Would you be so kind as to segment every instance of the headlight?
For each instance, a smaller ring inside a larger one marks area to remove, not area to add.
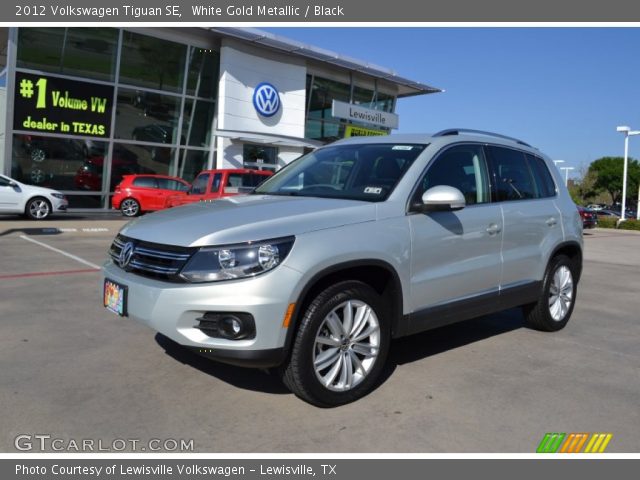
[[[190,259],[180,274],[182,278],[192,283],[211,282],[251,277],[271,270],[280,264],[286,257],[290,251],[294,242],[293,236],[279,239],[228,246],[218,247],[203,247]]]
[[[51,193],[51,197],[52,196],[59,199],[65,199],[65,195],[58,193]]]

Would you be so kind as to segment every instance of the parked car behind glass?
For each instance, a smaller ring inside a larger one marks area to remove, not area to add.
[[[120,209],[123,215],[129,217],[133,217],[138,215],[143,212],[160,210],[166,208],[166,199],[170,196],[185,196],[191,185],[181,178],[161,175],[140,174],[142,175],[125,175],[120,183],[115,187],[115,191],[112,200],[112,205],[114,209]]]
[[[0,175],[0,213],[7,213],[22,214],[31,219],[36,220],[42,220],[48,217],[55,212],[63,212],[67,210],[68,204],[67,198],[60,192],[47,188],[25,184],[3,175]]]

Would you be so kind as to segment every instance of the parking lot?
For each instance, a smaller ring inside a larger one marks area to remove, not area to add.
[[[553,334],[525,329],[518,309],[394,341],[384,383],[359,402],[335,409],[316,409],[288,393],[274,374],[210,362],[180,348],[148,328],[110,313],[102,307],[99,267],[105,259],[107,248],[124,221],[117,216],[73,217],[34,223],[8,217],[0,218],[0,451],[15,452],[14,437],[23,434],[45,434],[64,439],[100,439],[111,445],[112,439],[192,439],[195,452],[534,452],[545,432],[606,432],[614,434],[606,452],[637,452],[640,446],[640,294],[640,234],[635,232],[596,230],[585,233],[585,262],[576,308],[566,330]]]

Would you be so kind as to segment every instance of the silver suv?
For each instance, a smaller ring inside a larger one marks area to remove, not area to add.
[[[520,306],[530,327],[551,332],[564,328],[573,311],[582,264],[582,220],[551,160],[524,142],[491,133],[456,129],[429,135],[406,135],[347,139],[319,149],[292,162],[248,195],[195,204],[148,215],[126,225],[113,241],[104,270],[104,306],[115,312],[143,323],[191,350],[219,361],[254,367],[277,367],[288,387],[299,397],[317,406],[334,406],[353,401],[375,388],[392,339],[510,308]]]

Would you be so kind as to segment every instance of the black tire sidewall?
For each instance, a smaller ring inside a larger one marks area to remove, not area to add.
[[[366,394],[376,385],[386,361],[390,340],[390,324],[380,296],[370,286],[358,281],[345,281],[331,286],[318,295],[305,312],[293,349],[292,356],[295,356],[297,383],[301,384],[309,397],[318,406],[330,407],[337,406],[357,400]],[[364,380],[354,388],[345,392],[333,392],[322,385],[316,376],[313,361],[313,353],[316,335],[325,317],[338,305],[348,300],[360,300],[366,303],[374,310],[380,325],[380,348],[375,363]]]

